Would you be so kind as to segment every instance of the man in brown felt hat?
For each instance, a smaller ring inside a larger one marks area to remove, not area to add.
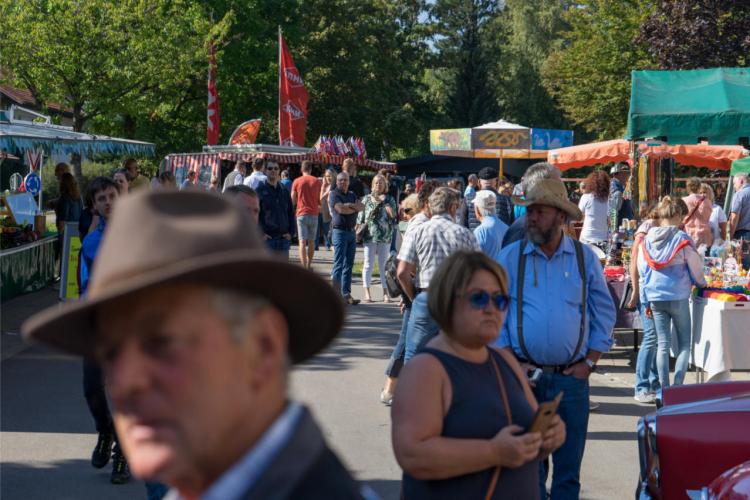
[[[23,332],[26,337],[78,355],[94,356],[101,363],[113,403],[115,430],[135,476],[171,485],[173,499],[361,498],[358,486],[328,446],[309,411],[286,397],[289,366],[312,357],[333,339],[343,323],[343,304],[331,287],[313,273],[270,256],[249,216],[230,200],[205,192],[141,192],[121,201],[111,221],[97,259],[87,296],[81,301],[42,312],[24,323]]]

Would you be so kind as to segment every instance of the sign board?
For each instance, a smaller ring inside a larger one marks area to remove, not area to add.
[[[29,193],[33,196],[38,195],[41,190],[41,180],[38,174],[32,171],[25,176],[24,183],[25,191]]]
[[[65,224],[62,247],[60,294],[60,299],[63,301],[79,298],[79,283],[78,277],[80,253],[82,245],[79,235],[78,222],[69,222]]]
[[[573,144],[573,130],[532,129],[531,136],[532,136],[531,143],[533,150],[549,150],[572,146]]]
[[[531,129],[474,129],[471,133],[471,149],[530,149],[531,141]]]
[[[33,225],[35,216],[38,210],[37,204],[32,194],[27,192],[8,195],[5,197],[5,201],[16,223],[21,226]]]
[[[472,145],[471,137],[472,131],[468,128],[463,129],[444,129],[430,130],[430,151],[454,151],[458,150],[469,151]]]

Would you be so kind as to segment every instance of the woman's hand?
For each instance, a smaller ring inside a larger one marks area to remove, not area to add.
[[[566,427],[559,415],[555,415],[552,420],[550,425],[543,434],[542,437],[541,451],[542,455],[546,455],[561,447],[566,438]]]
[[[496,436],[491,439],[491,443],[498,459],[498,464],[505,467],[516,468],[534,459],[539,455],[543,438],[539,432],[529,433],[523,433],[524,429],[517,425],[511,425],[503,428]]]
[[[637,296],[634,292],[631,296],[631,297],[625,307],[626,309],[633,310],[637,308],[638,304],[638,298]]]

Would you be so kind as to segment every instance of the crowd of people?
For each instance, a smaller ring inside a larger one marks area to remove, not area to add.
[[[372,498],[372,492],[359,487],[329,448],[309,411],[285,395],[289,368],[323,350],[343,326],[344,306],[360,303],[351,293],[356,245],[364,245],[363,301],[372,302],[373,268],[377,263],[385,302],[391,300],[385,277],[392,259],[402,316],[399,336],[387,365],[380,401],[392,407],[392,445],[403,474],[403,498],[579,498],[581,466],[590,412],[589,379],[602,355],[611,348],[616,309],[594,248],[607,243],[613,210],[619,219],[635,217],[625,189],[631,171],[625,164],[587,176],[579,202],[571,202],[558,169],[544,162],[530,166],[516,187],[488,167],[471,176],[464,191],[458,182],[424,181],[417,192],[397,190],[388,172],[374,174],[368,188],[351,159],[315,177],[311,163],[303,162],[295,180],[275,162],[257,158],[249,166],[239,161],[223,182],[221,197],[185,184],[180,194],[170,173],[163,173],[152,183],[139,174],[137,162],[129,160],[111,176],[91,180],[82,201],[75,178],[61,166],[58,224],[78,221],[82,244],[79,276],[82,300],[32,318],[24,327],[25,335],[84,357],[84,391],[99,437],[90,462],[99,469],[113,460],[112,483],[128,482],[131,469],[147,482],[148,498],[161,498],[170,484],[181,498]],[[691,337],[687,302],[692,285],[705,286],[697,245],[711,245],[719,234],[750,238],[750,182],[742,173],[735,178],[735,197],[726,222],[716,213],[711,186],[690,180],[686,199],[665,196],[641,218],[630,268],[634,291],[629,305],[640,310],[645,334],[637,362],[635,400],[650,404],[657,388],[669,386],[669,342],[673,323],[679,346],[673,384],[683,383]],[[333,266],[328,284],[311,270],[317,246],[333,246]],[[542,428],[527,432],[540,403],[558,399],[557,415]],[[293,237],[299,239],[299,266],[288,261]],[[582,220],[580,239],[571,226]],[[217,180],[205,191],[219,191]],[[115,405],[110,413],[107,392]]]

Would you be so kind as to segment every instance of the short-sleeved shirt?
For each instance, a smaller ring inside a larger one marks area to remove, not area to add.
[[[150,180],[144,176],[139,174],[135,179],[129,182],[129,190],[131,191],[143,188],[147,189],[150,188]]]
[[[579,240],[586,242],[599,242],[608,240],[608,199],[601,200],[590,193],[587,193],[582,195],[578,204],[579,208],[584,214],[583,226]]]
[[[267,181],[267,176],[263,173],[259,171],[254,171],[244,179],[243,183],[247,186],[257,191],[261,184],[265,184]]]
[[[750,230],[750,184],[746,184],[733,196],[732,203],[731,212],[737,214],[739,218],[735,231],[744,230]]]
[[[366,193],[365,185],[359,177],[350,177],[350,181],[348,191],[354,192],[358,199],[362,199]]]
[[[320,197],[321,183],[319,179],[311,175],[303,175],[293,181],[291,191],[292,193],[296,193],[297,198],[296,207],[296,216],[309,215],[318,215],[320,210]]]
[[[349,190],[345,193],[341,192],[337,187],[329,193],[329,206],[332,217],[332,228],[334,229],[352,231],[355,226],[358,213],[356,212],[349,214],[341,214],[335,210],[334,206],[338,203],[356,203],[358,199],[356,194]]]
[[[720,234],[720,224],[727,222],[727,218],[722,207],[716,204],[714,204],[712,208],[712,212],[709,221],[714,238],[714,240],[718,239],[722,239],[726,236],[724,234]]]
[[[467,250],[482,251],[473,233],[465,227],[456,223],[446,214],[434,215],[430,220],[419,226],[412,232],[407,231],[397,259],[417,266],[418,272],[414,285],[418,288],[427,288],[436,270],[447,257],[460,250]]]

